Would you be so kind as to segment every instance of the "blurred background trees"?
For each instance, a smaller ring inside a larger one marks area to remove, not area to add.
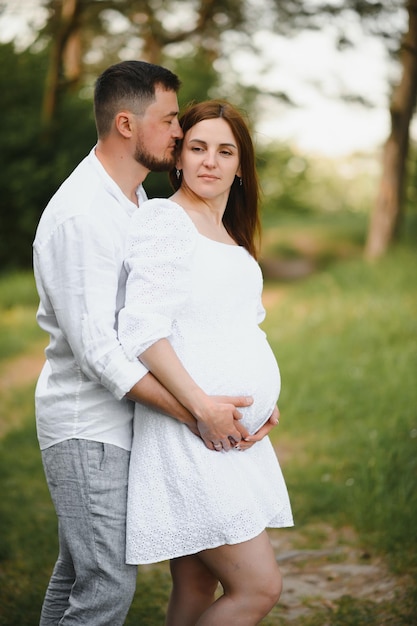
[[[231,58],[238,52],[259,54],[254,35],[261,30],[292,37],[306,29],[319,30],[331,22],[335,49],[347,49],[355,44],[346,25],[353,21],[371,36],[382,38],[400,68],[397,83],[392,85],[391,121],[392,129],[384,150],[383,170],[377,194],[378,176],[365,160],[359,164],[355,180],[356,195],[348,191],[353,179],[347,175],[337,190],[327,167],[326,174],[306,156],[295,153],[290,147],[275,143],[258,145],[259,169],[265,196],[265,215],[280,211],[302,212],[324,209],[364,210],[372,215],[365,250],[371,259],[382,255],[398,233],[409,187],[415,186],[411,175],[407,180],[407,164],[412,161],[409,152],[409,129],[414,112],[417,83],[416,47],[417,43],[417,0],[380,2],[373,0],[349,0],[342,2],[287,0],[36,0],[3,0],[0,4],[0,14],[19,5],[43,15],[42,26],[33,25],[33,38],[27,46],[18,48],[12,43],[0,44],[0,102],[2,111],[0,141],[0,229],[2,234],[0,268],[30,267],[32,239],[40,213],[57,187],[96,141],[91,102],[93,84],[97,75],[110,64],[126,58],[138,58],[165,65],[182,77],[180,103],[218,96],[224,97],[247,111],[254,129],[259,119],[265,97],[293,105],[288,94],[271,84],[270,90],[261,89],[255,80],[241,80],[234,70]],[[151,175],[145,183],[150,196],[170,192],[164,177]],[[339,97],[367,105],[361,94],[342,92]],[[397,18],[400,12],[408,16],[409,31],[401,32]],[[317,187],[324,189],[318,198]]]

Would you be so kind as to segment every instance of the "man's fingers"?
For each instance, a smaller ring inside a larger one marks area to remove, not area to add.
[[[236,407],[245,407],[250,406],[253,402],[253,396],[212,396],[217,402],[221,403],[232,404]]]
[[[233,417],[235,420],[239,420],[242,419],[243,416],[241,412],[236,408],[233,413]]]

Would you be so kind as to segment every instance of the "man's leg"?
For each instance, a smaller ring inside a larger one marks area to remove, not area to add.
[[[59,553],[45,596],[43,604],[40,622],[41,626],[57,626],[68,608],[69,604],[69,598],[75,579],[75,573],[71,557],[59,528]]]
[[[60,443],[44,451],[43,458],[46,476],[59,521],[60,554],[45,597],[40,624],[44,626],[61,625],[117,626],[123,624],[132,600],[136,583],[136,567],[125,563],[125,536],[127,485],[129,461],[129,453],[115,446],[84,440],[73,440]]]

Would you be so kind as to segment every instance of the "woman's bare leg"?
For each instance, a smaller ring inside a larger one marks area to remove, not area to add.
[[[253,539],[236,545],[226,545],[199,553],[199,558],[221,583],[225,594],[208,607],[196,623],[197,626],[229,626],[234,623],[243,626],[254,626],[267,615],[279,599],[282,588],[282,580],[273,549],[265,530],[260,535]]]
[[[170,565],[173,586],[168,607],[166,621],[166,626],[195,626],[199,618],[214,601],[214,595],[218,585],[218,579],[212,574],[201,560],[198,555],[191,555],[171,560]]]

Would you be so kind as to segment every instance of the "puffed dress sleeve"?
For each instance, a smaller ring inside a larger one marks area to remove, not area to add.
[[[266,315],[266,311],[263,305],[262,300],[262,294],[260,294],[258,303],[257,308],[257,317],[256,315],[257,320],[257,324],[261,324],[265,319]]]
[[[198,233],[192,221],[180,206],[167,199],[153,199],[144,203],[132,216],[130,235],[127,245],[125,264],[128,275],[125,306],[119,313],[119,339],[128,357],[133,360],[159,339],[170,337],[177,314],[185,305],[190,288],[190,280],[193,254],[196,244]]]

